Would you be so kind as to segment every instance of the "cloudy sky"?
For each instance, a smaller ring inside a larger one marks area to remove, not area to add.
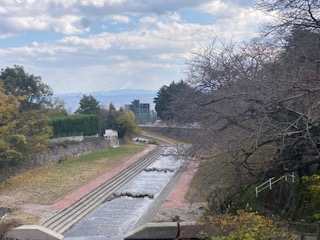
[[[105,91],[120,89],[137,89],[158,90],[161,86],[170,84],[173,80],[178,81],[184,78],[185,62],[191,56],[191,52],[200,47],[208,45],[213,38],[217,36],[222,39],[228,39],[239,40],[254,36],[257,31],[259,24],[266,20],[262,13],[253,10],[254,0],[0,0],[0,68],[12,67],[14,64],[23,66],[26,72],[42,77],[42,81],[51,87],[55,93]]]

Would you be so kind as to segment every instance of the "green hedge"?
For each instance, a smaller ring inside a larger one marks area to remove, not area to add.
[[[100,123],[99,116],[97,115],[73,115],[71,116],[67,116],[55,118],[51,119],[51,124],[53,128],[53,136],[54,138],[58,137],[79,136],[81,135],[86,136],[94,135],[100,132]]]

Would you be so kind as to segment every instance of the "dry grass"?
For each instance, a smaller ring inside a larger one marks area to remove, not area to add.
[[[46,206],[55,202],[73,190],[96,178],[126,161],[132,156],[144,150],[148,145],[143,144],[132,144],[128,145],[124,145],[118,148],[105,150],[93,153],[80,157],[68,160],[64,162],[60,163],[51,164],[34,169],[9,179],[9,183],[0,183],[0,207],[10,207],[13,211],[6,216],[3,220],[0,220],[0,235],[4,233],[7,229],[23,224],[38,224],[41,218],[46,218],[47,214],[53,214],[46,210]]]
[[[153,137],[157,139],[162,139],[160,140],[166,141],[170,143],[175,145],[176,144],[182,143],[181,141],[172,139],[173,138],[170,138],[159,133],[151,132],[153,131],[143,130],[142,133],[142,135]]]
[[[90,154],[82,157],[76,158],[60,163],[51,164],[37,168],[14,177],[9,180],[10,184],[6,183],[0,183],[0,206],[15,207],[25,203],[46,204],[51,204],[69,192],[75,189],[89,181],[101,175],[111,169],[126,161],[131,156],[141,151],[147,147],[145,145],[130,144],[114,149],[110,149]]]
[[[22,223],[16,220],[8,219],[4,220],[0,220],[0,239],[3,239],[3,237],[6,231],[8,230],[22,225]]]
[[[215,157],[210,159],[202,160],[199,164],[195,174],[191,182],[187,194],[186,192],[186,197],[189,201],[194,202],[203,202],[207,201],[210,194],[216,194],[215,190],[216,190],[217,186],[219,188],[228,186],[233,178],[232,172],[227,170],[223,170],[223,166],[225,165],[227,160],[219,157]]]

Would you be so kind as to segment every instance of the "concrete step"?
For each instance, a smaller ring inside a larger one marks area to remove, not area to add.
[[[123,240],[123,238],[114,237],[110,237],[96,236],[88,236],[84,237],[65,237],[64,240]]]
[[[73,204],[59,212],[51,218],[46,221],[41,225],[56,232],[62,234],[83,218],[85,216],[101,204],[117,190],[132,179],[135,176],[157,159],[163,150],[161,147],[157,147],[156,149],[152,151],[132,165],[118,174],[108,181],[98,187],[83,197]]]

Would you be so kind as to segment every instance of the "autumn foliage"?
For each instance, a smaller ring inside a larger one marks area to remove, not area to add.
[[[291,240],[295,239],[294,235],[285,230],[283,225],[276,221],[272,219],[258,214],[258,213],[250,211],[249,207],[247,210],[238,210],[237,215],[209,215],[205,217],[202,221],[203,225],[205,223],[209,225],[210,232],[204,232],[202,237],[206,239],[219,240],[235,240],[239,239],[254,240],[258,239],[263,240],[272,239],[287,240]]]

